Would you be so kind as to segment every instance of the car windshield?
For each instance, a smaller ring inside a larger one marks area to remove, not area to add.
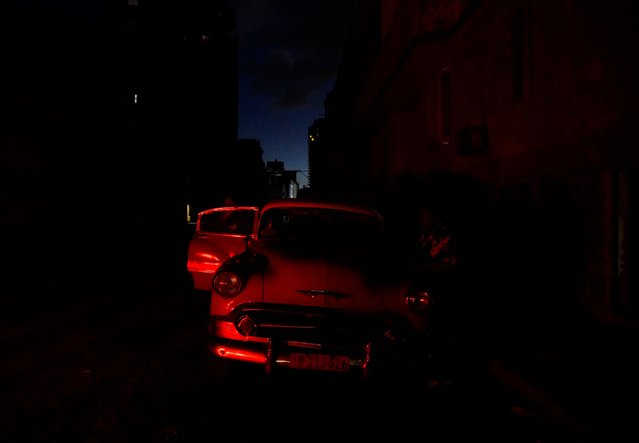
[[[381,220],[370,215],[349,211],[321,208],[307,208],[275,208],[265,211],[261,218],[258,233],[258,238],[265,240],[275,239],[288,242],[337,242],[350,245],[369,244],[372,239],[379,240],[385,237],[384,227]]]
[[[252,210],[236,210],[219,210],[203,214],[200,221],[200,231],[207,232],[230,234],[249,235],[252,233],[255,212]]]

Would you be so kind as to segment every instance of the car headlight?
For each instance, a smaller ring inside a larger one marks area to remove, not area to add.
[[[424,310],[429,308],[432,304],[432,300],[431,296],[429,292],[425,290],[417,290],[409,293],[405,295],[405,301],[406,305],[413,309],[420,310]]]
[[[214,290],[220,295],[226,297],[233,297],[239,294],[242,289],[242,279],[238,274],[232,271],[220,271],[214,276],[212,284]]]

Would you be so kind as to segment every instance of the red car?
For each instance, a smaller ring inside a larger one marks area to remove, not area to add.
[[[270,202],[255,213],[251,233],[241,230],[207,237],[212,249],[229,246],[229,250],[214,253],[215,257],[229,256],[213,274],[210,304],[209,349],[212,362],[225,359],[263,366],[266,373],[282,370],[311,370],[361,374],[364,378],[377,370],[381,373],[392,367],[417,367],[422,363],[428,365],[428,316],[432,301],[430,293],[414,287],[400,255],[395,253],[386,235],[383,219],[376,210],[353,205],[291,199]],[[206,214],[252,212],[254,208],[223,208],[204,212],[198,225],[201,232]],[[201,287],[209,285],[206,277]],[[229,236],[222,241],[218,235]]]

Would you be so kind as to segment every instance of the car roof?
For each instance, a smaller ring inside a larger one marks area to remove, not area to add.
[[[262,208],[262,212],[274,208],[298,208],[296,207],[312,208],[331,209],[359,213],[383,220],[381,214],[375,209],[355,204],[316,200],[290,199],[278,199],[267,202]]]

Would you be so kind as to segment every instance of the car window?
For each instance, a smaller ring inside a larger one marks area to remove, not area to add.
[[[380,219],[364,214],[340,210],[317,208],[275,208],[265,211],[262,215],[258,232],[258,238],[265,239],[278,239],[284,241],[307,241],[336,242],[352,244],[364,243],[368,244],[373,239],[380,239],[386,236]]]
[[[252,232],[255,213],[253,210],[229,210],[227,211],[221,210],[207,213],[202,215],[200,221],[200,231],[207,232],[246,235],[250,235]]]

